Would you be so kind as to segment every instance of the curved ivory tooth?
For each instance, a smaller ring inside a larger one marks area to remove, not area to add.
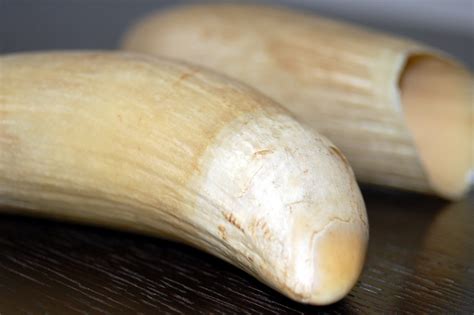
[[[449,198],[458,198],[468,189],[468,172],[472,165],[469,146],[473,146],[472,131],[472,99],[471,76],[466,69],[440,53],[417,43],[368,30],[352,25],[292,11],[261,6],[237,5],[197,5],[180,7],[149,16],[132,28],[125,37],[123,45],[125,49],[175,57],[212,68],[251,84],[284,105],[299,118],[315,128],[340,147],[351,163],[359,181],[436,194]]]
[[[243,269],[284,294],[298,301],[316,304],[327,304],[342,298],[356,282],[363,264],[368,236],[368,228],[364,203],[350,167],[337,148],[324,138],[306,129],[273,102],[249,88],[199,68],[139,55],[111,53],[70,53],[12,54],[1,58],[0,113],[0,205],[22,208],[25,213],[54,217],[139,231],[181,241],[209,252]]]

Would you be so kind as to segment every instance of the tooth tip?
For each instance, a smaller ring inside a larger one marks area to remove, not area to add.
[[[354,287],[361,273],[365,259],[368,236],[364,225],[350,222],[345,222],[337,221],[330,224],[317,238],[315,242],[315,248],[316,256],[314,264],[314,274],[312,279],[313,283],[310,287],[311,291],[306,294],[306,303],[321,305],[330,304],[338,301],[348,294],[350,290]]]

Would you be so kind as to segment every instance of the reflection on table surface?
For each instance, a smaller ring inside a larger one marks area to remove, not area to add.
[[[451,203],[432,197],[408,193],[369,188],[363,188],[370,222],[370,243],[366,266],[358,284],[344,300],[327,307],[307,306],[290,301],[243,272],[218,259],[186,246],[154,238],[97,228],[11,215],[0,215],[0,313],[41,312],[74,314],[80,311],[99,313],[226,313],[312,313],[323,311],[369,313],[400,311],[423,312],[473,312],[474,306],[474,192],[459,202]]]

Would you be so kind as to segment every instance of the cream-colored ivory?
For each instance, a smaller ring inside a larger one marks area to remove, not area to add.
[[[0,205],[4,211],[52,217],[142,232],[181,241],[211,253],[245,270],[282,293],[298,301],[315,304],[327,304],[341,299],[354,285],[362,269],[368,237],[368,227],[364,203],[350,167],[342,154],[325,138],[308,130],[270,100],[252,89],[200,68],[144,56],[125,53],[85,52],[6,55],[0,58]]]
[[[359,181],[435,194],[448,198],[459,198],[469,187],[468,172],[471,167],[473,110],[471,74],[460,65],[436,51],[415,42],[368,30],[352,25],[319,17],[278,8],[246,5],[219,5],[211,4],[178,7],[151,15],[133,27],[125,37],[123,45],[125,49],[167,56],[206,66],[241,80],[259,89],[282,104],[301,120],[306,122],[339,146],[348,158]]]

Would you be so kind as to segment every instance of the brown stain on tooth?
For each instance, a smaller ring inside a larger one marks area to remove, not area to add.
[[[218,228],[219,234],[221,238],[225,241],[227,241],[227,236],[225,228],[223,225],[219,225]]]
[[[264,156],[268,154],[272,154],[273,152],[273,150],[269,149],[264,149],[257,151],[253,153],[253,158],[257,158],[261,156]]]
[[[329,146],[329,150],[330,154],[336,156],[344,163],[346,167],[349,167],[349,165],[348,161],[341,151],[337,148],[334,146]]]
[[[175,81],[173,85],[176,86],[180,85],[182,83],[198,73],[199,71],[200,70],[196,68],[194,69],[190,70],[192,71],[185,72],[179,76],[179,78]]]
[[[263,237],[264,239],[269,241],[273,239],[273,234],[272,232],[265,221],[262,218],[255,221],[254,222],[252,229],[254,234],[256,234],[259,230],[263,233]]]
[[[225,219],[239,230],[244,233],[245,232],[241,225],[238,221],[236,217],[231,213],[229,213],[223,212],[223,213]]]
[[[264,233],[264,239],[269,240],[273,239],[272,238],[272,234],[269,228],[268,227],[266,222],[264,222],[261,227]]]

